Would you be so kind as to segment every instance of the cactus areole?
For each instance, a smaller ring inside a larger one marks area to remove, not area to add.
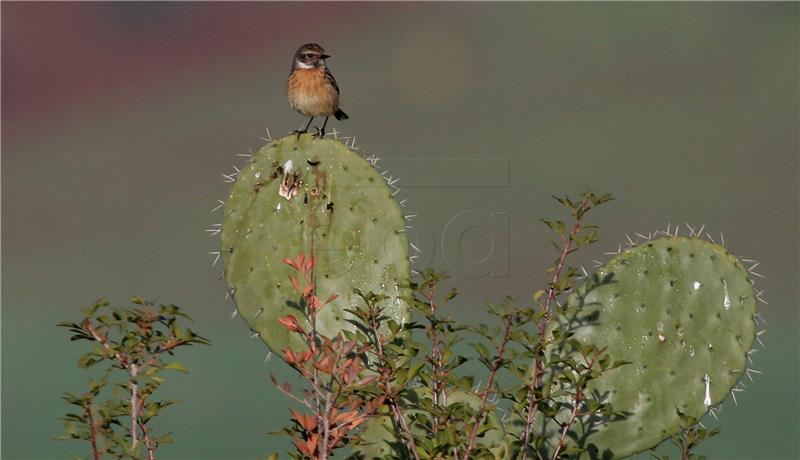
[[[407,303],[409,276],[408,251],[403,215],[384,179],[370,163],[337,140],[318,139],[306,134],[300,136],[291,135],[268,143],[252,156],[252,161],[241,170],[225,202],[221,241],[226,280],[231,290],[239,312],[250,327],[274,352],[305,347],[303,341],[280,325],[277,320],[290,314],[302,319],[304,308],[290,283],[291,268],[281,261],[303,253],[316,256],[315,276],[316,292],[322,299],[337,293],[338,298],[318,313],[317,332],[330,337],[354,326],[348,322],[349,313],[343,311],[360,301],[353,288],[387,295],[382,305],[388,315],[402,324],[409,316]]]

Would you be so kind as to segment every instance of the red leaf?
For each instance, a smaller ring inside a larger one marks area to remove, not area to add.
[[[295,354],[292,350],[287,348],[288,349],[283,350],[284,356],[285,361],[289,364],[303,365],[308,359],[311,355],[310,351],[299,352]]]
[[[366,403],[366,408],[368,413],[372,413],[376,411],[384,402],[386,397],[382,395],[382,396],[377,397]]]
[[[318,436],[319,435],[315,434],[310,437],[306,443],[308,450],[313,453],[317,450],[317,446]]]
[[[290,276],[290,280],[292,285],[296,292],[300,293],[302,290],[298,281],[294,276]]]
[[[303,332],[303,329],[302,329],[294,316],[291,314],[284,318],[279,318],[277,321],[289,330],[293,332]]]
[[[333,412],[332,410],[331,423],[333,424],[337,424],[341,421],[349,421],[354,418],[358,413],[349,411],[344,411],[338,414],[335,409]]]
[[[282,260],[282,262],[296,269],[299,269],[298,265],[291,259],[287,257]]]
[[[310,433],[314,432],[317,425],[317,420],[313,415],[309,414],[302,414],[298,412],[291,408],[290,411],[294,417],[296,421],[300,424],[303,429]]]
[[[308,300],[309,306],[311,309],[315,311],[315,312],[320,310],[321,306],[319,303],[318,297],[316,296],[311,296]]]
[[[315,256],[312,255],[307,261],[306,259],[304,266],[304,270],[306,273],[310,273],[314,266],[316,261]]]
[[[310,450],[307,446],[307,442],[296,438],[291,439],[295,445],[300,452],[305,455],[309,457],[313,457],[313,450]]]
[[[373,382],[379,378],[379,376],[377,375],[373,375],[366,377],[358,382],[357,385],[361,386],[366,385]]]
[[[326,355],[321,361],[313,363],[313,366],[322,372],[327,373],[325,374],[331,375],[333,371],[334,359],[332,355]]]
[[[324,305],[326,305],[332,302],[337,298],[338,298],[338,294],[332,294],[324,303]]]

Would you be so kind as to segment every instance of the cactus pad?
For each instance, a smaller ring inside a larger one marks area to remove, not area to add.
[[[604,347],[612,358],[630,363],[608,372],[593,382],[591,388],[606,395],[615,410],[627,413],[626,419],[601,422],[583,443],[592,458],[623,457],[653,447],[681,430],[678,411],[699,419],[713,406],[723,401],[746,369],[747,354],[755,337],[755,297],[746,267],[723,247],[698,238],[670,237],[641,243],[618,255],[583,284],[568,300],[567,309],[578,310],[582,323],[575,327],[575,337],[582,342]]]
[[[316,255],[316,292],[322,300],[335,293],[339,298],[319,311],[317,328],[322,335],[332,336],[345,329],[352,329],[345,311],[355,300],[353,288],[388,295],[382,306],[387,314],[401,324],[408,318],[408,308],[405,301],[409,276],[408,249],[403,216],[385,181],[370,164],[339,141],[313,138],[306,134],[298,137],[293,135],[270,142],[252,156],[252,162],[242,169],[225,202],[221,241],[226,280],[231,289],[240,315],[273,351],[279,352],[287,348],[298,349],[305,347],[301,339],[281,326],[277,320],[290,314],[303,318],[298,306],[299,296],[293,289],[288,277],[298,274],[281,260],[295,257],[301,252]]]

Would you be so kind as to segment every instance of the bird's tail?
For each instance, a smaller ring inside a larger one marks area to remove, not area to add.
[[[349,116],[344,112],[340,109],[336,109],[338,110],[334,113],[335,118],[338,120],[344,120],[349,119]]]

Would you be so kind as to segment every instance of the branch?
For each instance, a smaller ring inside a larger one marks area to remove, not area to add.
[[[157,446],[153,444],[149,436],[149,431],[147,428],[146,423],[140,423],[139,425],[142,431],[143,435],[143,442],[144,442],[148,452],[148,460],[156,460],[155,451]]]
[[[92,326],[88,318],[84,321],[83,326],[84,330],[91,334],[92,337],[107,351],[119,362],[121,367],[128,370],[128,357],[118,352],[113,352],[107,342],[107,338],[104,336],[99,334],[97,330]]]
[[[119,352],[113,352],[107,342],[107,338],[99,333],[91,324],[87,317],[83,324],[83,328],[107,351],[112,354],[119,363],[122,368],[128,371],[129,377],[128,385],[131,392],[131,397],[130,401],[131,407],[131,450],[136,448],[138,441],[138,419],[139,411],[138,386],[135,381],[139,370],[136,364],[130,363],[130,359],[125,355]]]
[[[412,434],[405,419],[404,413],[396,401],[394,393],[391,388],[391,383],[393,379],[393,371],[390,371],[387,358],[384,351],[382,341],[379,332],[379,327],[377,319],[379,312],[376,311],[376,306],[368,304],[370,317],[370,328],[375,340],[377,351],[377,355],[380,361],[381,371],[381,375],[384,387],[384,392],[387,398],[387,402],[390,407],[395,420],[401,428],[402,434],[407,447],[413,456],[415,460],[421,460],[417,451]]]
[[[574,422],[579,412],[579,408],[583,401],[585,388],[587,384],[581,380],[582,383],[575,389],[575,401],[568,420],[563,425],[561,434],[559,438],[558,444],[550,460],[557,460],[558,456],[566,441],[566,439],[569,429]],[[591,372],[598,359],[599,353],[596,353],[594,357],[589,364],[586,371]],[[582,355],[584,361],[587,361],[586,357]]]
[[[87,417],[90,430],[90,441],[92,450],[93,460],[100,460],[100,453],[97,446],[97,427],[92,410],[91,401],[86,401],[84,407]]]
[[[429,357],[433,370],[433,402],[434,406],[447,405],[447,398],[445,389],[443,383],[443,365],[440,345],[441,347],[440,338],[436,328],[431,325],[431,356]],[[437,306],[435,299],[436,288],[438,283],[434,280],[430,285],[427,295],[432,315],[436,314]],[[438,415],[434,415],[433,420],[433,435],[435,437],[439,430],[439,419]]]
[[[504,334],[501,342],[498,348],[496,357],[493,362],[490,371],[487,383],[482,393],[479,407],[476,419],[469,435],[467,447],[462,460],[469,460],[470,453],[474,446],[478,428],[482,425],[486,417],[485,408],[488,396],[493,386],[496,375],[504,360],[503,358],[505,350],[510,338],[516,315],[513,305],[510,305],[508,315],[505,320]]]
[[[557,294],[556,286],[560,279],[567,257],[573,250],[573,241],[581,229],[581,219],[589,204],[589,197],[585,196],[575,213],[576,219],[568,238],[562,237],[563,246],[547,293],[547,297],[544,303],[539,306],[544,315],[538,324],[539,336],[539,343],[542,347],[546,345],[546,329],[549,322],[549,314],[551,305]],[[522,453],[521,460],[526,460],[531,431],[538,402],[535,393],[536,389],[539,385],[543,370],[540,354],[537,352],[534,362],[534,374],[528,389],[528,398],[527,415],[523,432]]]
[[[130,402],[131,406],[131,448],[132,450],[136,448],[138,442],[139,406],[140,405],[138,391],[138,385],[135,380],[138,374],[138,368],[135,364],[131,364],[129,370],[129,387],[131,391],[131,398]]]

